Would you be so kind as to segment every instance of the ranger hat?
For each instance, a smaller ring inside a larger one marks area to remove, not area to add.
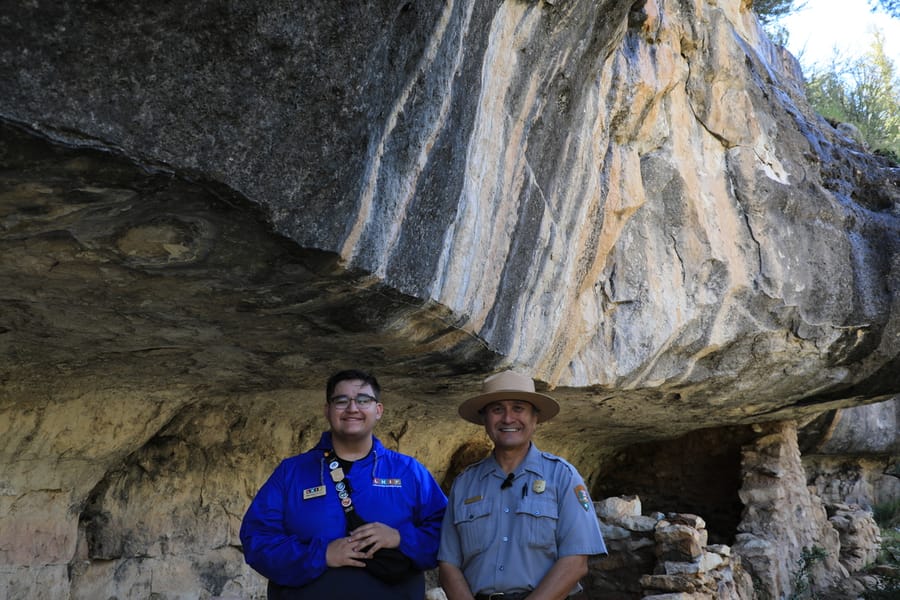
[[[538,423],[549,420],[559,412],[559,404],[552,397],[536,392],[533,380],[526,376],[510,371],[504,371],[486,378],[482,385],[482,393],[465,401],[459,406],[458,413],[464,419],[472,423],[480,425],[484,424],[483,416],[480,411],[486,406],[491,403],[504,400],[521,400],[531,403],[538,411]]]

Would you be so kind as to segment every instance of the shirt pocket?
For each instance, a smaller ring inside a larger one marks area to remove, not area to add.
[[[559,517],[557,503],[551,498],[527,497],[522,500],[517,509],[517,520],[523,525],[522,529],[525,540],[529,547],[546,550],[554,555],[556,547],[556,531]]]
[[[460,504],[455,507],[455,516],[454,525],[459,535],[462,554],[467,560],[471,557],[484,551],[490,542],[491,538],[495,533],[494,528],[489,527],[491,511],[489,503],[482,501],[469,504]]]

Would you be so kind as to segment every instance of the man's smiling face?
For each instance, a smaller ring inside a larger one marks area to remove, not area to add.
[[[519,400],[501,400],[487,405],[483,410],[485,429],[497,449],[509,450],[523,447],[527,447],[536,428],[538,417],[538,412],[533,405],[528,402]]]
[[[376,401],[369,401],[366,406],[360,408],[355,399],[362,397],[375,398],[375,394],[370,385],[360,380],[344,380],[336,384],[331,400],[342,398],[352,400],[346,408],[341,409],[330,401],[325,404],[325,416],[330,425],[333,436],[350,440],[362,439],[371,435],[375,426],[382,415],[383,407],[381,403]]]

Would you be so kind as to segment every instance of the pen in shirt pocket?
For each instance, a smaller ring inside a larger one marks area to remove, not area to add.
[[[524,499],[527,495],[527,483],[523,483],[522,492],[522,498]]]

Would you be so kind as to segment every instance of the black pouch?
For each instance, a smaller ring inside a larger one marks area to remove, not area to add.
[[[411,559],[395,548],[383,548],[375,552],[373,558],[363,560],[366,564],[366,570],[379,579],[388,583],[397,583],[404,580],[415,572]]]

